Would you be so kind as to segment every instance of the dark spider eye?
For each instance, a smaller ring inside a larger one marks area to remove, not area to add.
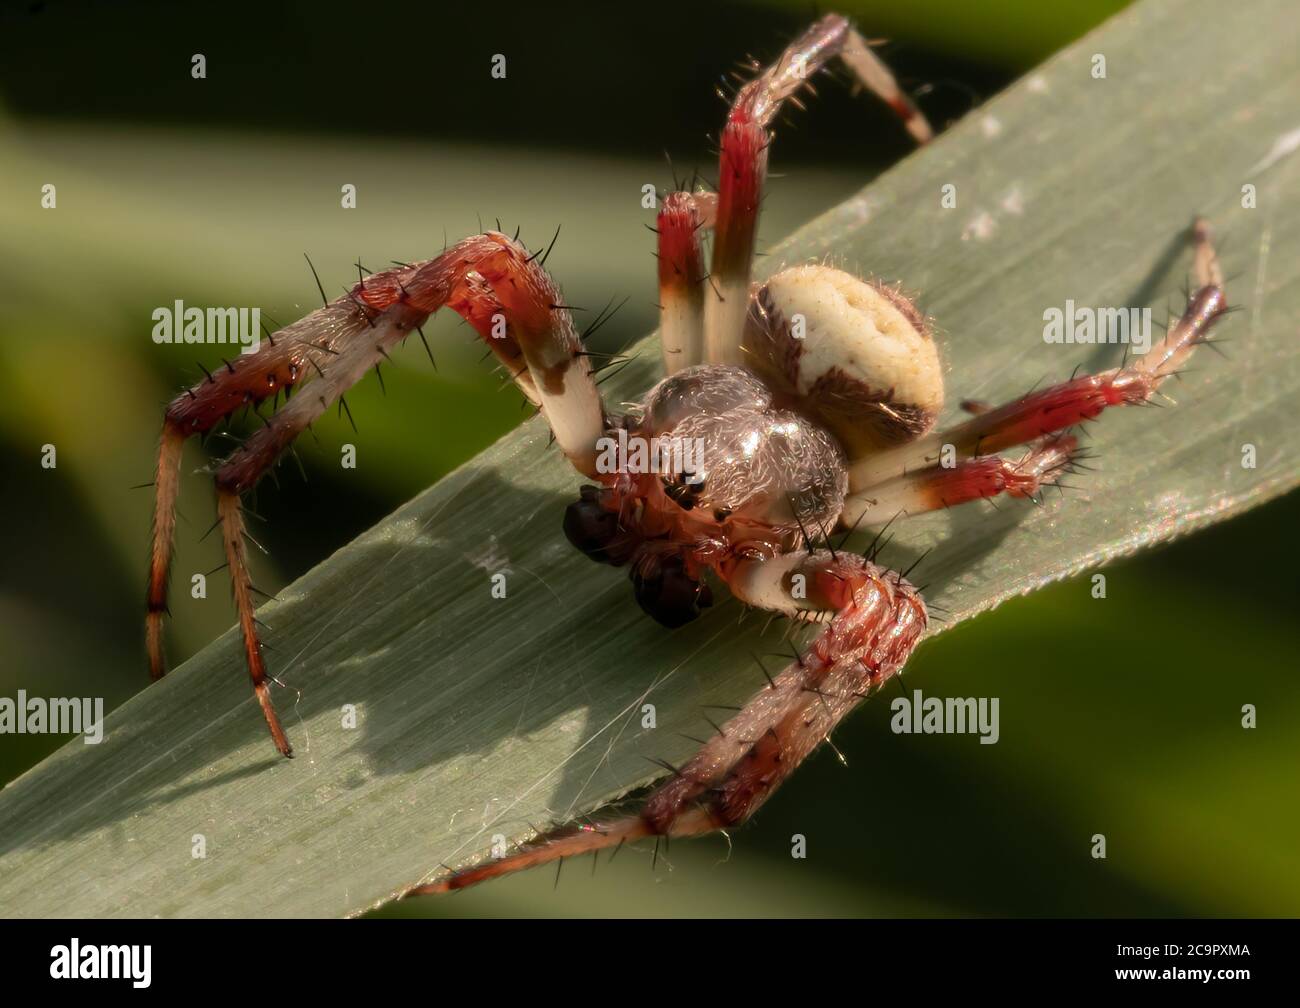
[[[662,479],[665,494],[684,510],[693,510],[705,488],[705,481],[702,477],[698,477],[693,481],[688,481],[684,474],[676,474],[670,478],[666,477]]]
[[[637,600],[645,612],[662,625],[671,628],[679,627],[695,619],[702,609],[712,605],[712,594],[709,586],[686,575],[681,557],[669,557],[660,562],[656,571],[648,577],[635,568],[631,575]]]
[[[567,538],[575,547],[596,562],[620,566],[628,561],[635,544],[619,527],[618,516],[599,504],[597,499],[598,487],[584,486],[581,490],[581,498],[567,506],[563,523],[563,528]]]

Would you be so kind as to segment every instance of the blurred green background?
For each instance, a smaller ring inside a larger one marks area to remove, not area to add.
[[[141,629],[149,490],[162,405],[220,359],[210,348],[154,346],[150,313],[159,305],[257,305],[283,325],[319,303],[301,253],[310,253],[332,297],[365,265],[422,258],[496,218],[535,246],[564,226],[550,264],[570,303],[599,310],[612,296],[629,301],[594,346],[612,352],[654,327],[654,268],[639,187],[699,168],[711,176],[708,135],[720,124],[719,74],[750,53],[767,58],[815,15],[802,3],[707,3],[687,11],[556,4],[447,9],[435,5],[78,3],[0,4],[0,250],[0,469],[4,475],[7,539],[0,591],[0,694],[103,695],[110,708],[146,685]],[[887,699],[865,706],[835,737],[850,769],[824,750],[736,838],[730,856],[724,839],[676,844],[653,870],[647,855],[629,852],[591,876],[586,864],[521,876],[449,900],[404,903],[391,914],[835,915],[866,914],[1295,914],[1300,911],[1300,818],[1294,798],[1300,739],[1283,728],[1297,716],[1295,590],[1292,535],[1300,510],[1294,494],[1219,528],[1110,569],[1107,601],[1090,601],[1087,581],[1065,583],[1010,604],[924,646],[906,676],[929,695],[1001,697],[1002,741],[983,747],[971,736],[894,736]],[[516,424],[525,414],[460,326],[442,318],[428,330],[439,364],[434,374],[418,345],[405,347],[382,395],[372,378],[348,397],[360,433],[333,416],[299,446],[308,482],[291,465],[259,490],[257,582],[273,592]],[[960,0],[839,4],[871,35],[889,36],[886,56],[937,124],[952,120],[1123,5],[1111,2],[969,4]],[[890,116],[827,82],[817,103],[780,128],[762,234],[773,240],[857,190],[909,148]],[[194,446],[183,491],[170,644],[177,663],[233,622],[222,573],[203,601],[183,591],[188,573],[218,566],[210,488]],[[60,744],[53,737],[0,735],[0,779],[11,780]],[[338,469],[338,445],[358,444],[359,469]],[[357,185],[358,209],[339,209],[341,184]],[[790,835],[808,836],[809,858],[791,860]],[[1090,837],[1106,833],[1109,859],[1090,859]],[[1240,728],[1241,704],[1257,704],[1259,728]],[[45,183],[57,185],[58,210],[38,208]],[[509,60],[504,82],[486,72],[493,53]],[[207,80],[190,78],[191,54],[207,56]],[[58,469],[39,466],[44,443],[58,446]]]

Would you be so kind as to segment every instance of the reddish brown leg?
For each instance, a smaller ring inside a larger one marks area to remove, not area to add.
[[[937,466],[916,470],[848,498],[840,522],[847,527],[865,526],[887,522],[899,515],[913,515],[1003,495],[1016,498],[1034,497],[1042,487],[1050,485],[1069,470],[1077,448],[1077,439],[1067,434],[1050,436],[1035,442],[1029,452],[1015,460],[996,455],[984,455],[964,460],[949,468]]]
[[[741,600],[781,610],[819,611],[829,618],[825,629],[802,657],[773,679],[694,756],[648,798],[639,815],[595,826],[580,826],[548,836],[517,853],[413,888],[408,895],[445,892],[554,860],[591,852],[643,836],[692,836],[727,828],[747,820],[862,699],[901,669],[924,631],[927,617],[923,600],[907,581],[854,554],[822,551],[781,556],[772,561],[732,560],[719,564],[719,572]],[[794,574],[803,575],[799,600],[791,592]]]
[[[882,98],[900,117],[918,143],[924,143],[933,135],[923,115],[902,91],[886,66],[870,50],[867,43],[844,17],[832,14],[821,18],[787,48],[779,59],[737,93],[722,133],[718,185],[718,205],[710,276],[715,294],[705,301],[705,336],[707,361],[714,363],[743,363],[741,346],[762,191],[766,175],[770,125],[786,100],[794,97],[833,58],[839,56],[860,86]]]
[[[167,592],[175,529],[175,505],[178,494],[179,469],[186,434],[168,420],[163,427],[155,478],[155,507],[151,543],[150,568],[147,596],[146,638],[151,678],[156,680],[166,675],[166,662],[163,621],[167,608]]]
[[[255,694],[277,750],[286,757],[293,757],[292,749],[279,720],[270,697],[265,666],[254,613],[253,588],[248,570],[244,537],[244,531],[239,495],[219,490],[217,508],[221,527],[224,551],[229,568],[234,599],[245,650],[246,663]]]
[[[703,342],[705,270],[700,232],[712,225],[716,210],[716,197],[707,193],[674,192],[665,197],[657,218],[658,276],[661,315],[660,334],[665,373],[670,374],[705,361]]]
[[[996,453],[1096,418],[1109,407],[1142,404],[1150,400],[1164,381],[1178,371],[1200,343],[1205,342],[1213,325],[1228,309],[1207,225],[1199,219],[1194,226],[1196,280],[1201,285],[1191,296],[1183,315],[1171,325],[1165,337],[1144,355],[1109,371],[1074,378],[995,408],[983,408],[964,423],[891,450],[860,458],[850,468],[850,488],[856,497],[874,498],[881,484],[904,474],[936,465],[946,444],[951,446],[957,459]]]
[[[165,672],[162,625],[172,545],[180,452],[186,436],[206,433],[241,406],[256,406],[282,389],[300,391],[227,458],[217,473],[218,510],[250,676],[277,749],[288,756],[290,747],[270,701],[245,556],[239,503],[301,433],[429,316],[444,305],[460,313],[480,332],[523,391],[546,415],[561,451],[582,471],[594,475],[595,444],[605,428],[603,407],[569,312],[539,261],[507,236],[493,233],[467,238],[434,260],[373,274],[346,295],[274,335],[254,354],[241,356],[173,401],[166,414],[159,458],[148,592],[147,637],[151,674],[156,678]]]
[[[309,368],[332,353],[342,331],[336,327],[313,324],[316,340],[309,340],[304,324],[322,314],[318,312],[281,332],[278,339],[265,341],[256,354],[242,355],[174,399],[165,413],[155,480],[155,500],[147,597],[146,640],[151,678],[160,679],[167,671],[164,635],[164,616],[167,611],[167,592],[175,529],[175,510],[179,487],[179,471],[185,439],[193,435],[205,435],[232,413],[245,406],[256,408],[266,399],[284,391],[287,396],[305,378]]]

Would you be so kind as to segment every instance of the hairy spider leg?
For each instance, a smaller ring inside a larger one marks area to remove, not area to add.
[[[1109,406],[1142,405],[1150,400],[1164,381],[1179,370],[1198,345],[1207,341],[1212,326],[1228,309],[1207,223],[1198,219],[1192,228],[1195,245],[1194,272],[1199,288],[1191,295],[1183,315],[1172,322],[1165,337],[1146,354],[1109,371],[1080,376],[1030,394],[999,407],[985,408],[963,423],[902,446],[854,461],[850,468],[850,496],[845,514],[860,512],[877,493],[882,483],[935,466],[945,445],[951,446],[956,460],[1000,452],[1096,418]]]
[[[687,764],[672,769],[672,777],[650,794],[638,815],[600,824],[578,826],[545,836],[509,856],[450,874],[429,884],[413,887],[406,895],[446,892],[557,859],[589,853],[647,836],[692,836],[725,829],[747,820],[859,702],[901,670],[925,629],[928,615],[919,593],[903,578],[852,553],[817,550],[762,560],[731,559],[719,564],[718,570],[741,600],[782,611],[818,609],[827,625],[805,653],[765,684],[740,712],[726,722]],[[807,598],[797,598],[791,578],[796,572],[806,579]]]
[[[327,369],[225,459],[216,474],[217,509],[249,675],[276,748],[288,758],[293,751],[272,706],[256,617],[253,587],[245,550],[241,498],[269,471],[301,432],[322,416],[347,390],[386,358],[388,350],[400,343],[426,316],[405,305],[397,305],[373,318],[367,309],[352,307],[354,318],[351,335],[331,360]]]
[[[932,466],[902,475],[847,498],[840,519],[842,526],[855,527],[885,523],[900,515],[913,515],[1003,495],[1015,498],[1031,498],[1071,469],[1077,448],[1077,439],[1068,434],[1057,434],[1037,439],[1026,454],[1015,460],[998,455],[982,455],[960,461],[950,468]]]
[[[414,266],[372,275],[352,293],[360,302],[380,311],[402,302],[430,314],[445,305],[465,317],[509,369],[525,395],[537,403],[548,421],[560,450],[582,474],[596,476],[596,443],[606,428],[606,416],[590,364],[572,320],[571,312],[538,256],[501,232],[489,232],[462,240],[435,259]]]
[[[833,58],[838,56],[861,87],[881,98],[898,114],[917,143],[926,143],[933,134],[922,113],[900,88],[891,72],[844,17],[832,14],[821,18],[785,50],[778,60],[737,92],[721,136],[717,208],[710,275],[712,294],[705,298],[704,338],[706,359],[713,363],[743,364],[742,342],[760,204],[767,168],[770,124],[786,100],[791,99]]]
[[[665,374],[671,375],[685,368],[703,363],[705,359],[703,340],[704,288],[707,281],[700,232],[712,227],[716,211],[717,197],[710,193],[675,192],[665,196],[656,222],[661,348]]]
[[[355,325],[356,306],[336,302],[270,336],[253,355],[241,355],[178,396],[169,405],[165,413],[155,478],[155,499],[147,596],[146,641],[152,679],[159,679],[167,672],[162,621],[167,610],[167,593],[175,530],[175,505],[179,490],[179,473],[184,443],[191,435],[205,436],[241,407],[257,410],[266,399],[276,397],[282,389],[287,396],[338,353],[336,346],[345,341]]]
[[[278,389],[306,385],[227,458],[216,473],[217,507],[250,677],[277,749],[288,757],[292,752],[269,698],[246,555],[240,501],[304,431],[360,379],[440,307],[450,307],[468,320],[511,372],[522,392],[545,413],[560,448],[580,472],[595,475],[595,445],[605,427],[604,409],[569,311],[537,258],[507,236],[492,232],[463,240],[433,260],[372,274],[343,296],[273,336],[255,353],[241,357],[175,399],[166,412],[159,456],[146,625],[151,674],[157,679],[166,671],[162,626],[172,546],[181,447],[188,435],[207,433],[240,405],[256,406]]]

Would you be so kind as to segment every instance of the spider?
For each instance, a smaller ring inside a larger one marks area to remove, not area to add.
[[[157,468],[146,630],[151,675],[164,675],[163,626],[182,445],[190,435],[205,435],[237,408],[287,400],[215,470],[217,510],[249,675],[276,748],[293,755],[271,700],[246,559],[241,501],[305,429],[352,386],[436,311],[447,306],[468,321],[548,422],[556,444],[575,469],[590,480],[563,516],[566,537],[594,561],[628,568],[638,603],[669,628],[691,621],[710,603],[709,571],[742,603],[824,627],[809,647],[759,692],[629,817],[560,829],[501,859],[451,873],[408,894],[449,891],[522,868],[642,838],[698,835],[739,824],[751,815],[859,702],[901,670],[927,626],[927,604],[905,575],[828,544],[832,529],[882,525],[899,517],[1001,495],[1029,498],[1069,469],[1078,456],[1072,428],[1112,406],[1145,404],[1183,363],[1226,309],[1222,275],[1204,221],[1192,226],[1196,286],[1183,313],[1147,354],[1105,372],[1078,376],[997,407],[965,402],[968,420],[934,433],[944,396],[941,363],[927,320],[899,290],[823,265],[798,265],[751,284],[756,228],[774,116],[831,60],[838,57],[859,85],[888,104],[919,144],[932,136],[925,118],[846,18],[829,14],[819,20],[734,95],[721,137],[718,191],[673,192],[662,201],[656,223],[664,376],[627,416],[607,411],[571,316],[538,255],[498,230],[468,237],[429,260],[378,272],[175,398],[166,410]],[[608,464],[610,443],[682,444],[696,448],[690,468]],[[712,232],[711,264],[705,267],[702,237]]]

